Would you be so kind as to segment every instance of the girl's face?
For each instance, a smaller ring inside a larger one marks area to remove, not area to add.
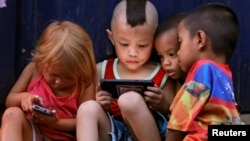
[[[68,67],[65,63],[61,63],[55,63],[51,65],[49,65],[45,70],[44,68],[43,74],[42,72],[44,78],[49,85],[52,90],[57,96],[61,95],[66,95],[73,92],[75,90],[76,84],[76,78],[74,74],[72,72],[72,68]]]
[[[182,21],[181,21],[178,27],[178,38],[180,45],[180,47],[177,53],[179,59],[179,63],[183,71],[187,73],[195,62],[197,61],[199,54],[197,44],[199,42],[198,38],[195,37],[197,36],[192,37],[191,38],[190,33],[185,26],[184,22]]]
[[[124,66],[124,68],[131,70],[135,70],[143,66],[148,61],[151,54],[152,48],[153,38],[154,28],[151,28],[145,24],[134,27],[131,27],[131,26],[124,23],[119,24],[118,22],[119,25],[115,25],[112,31],[108,31],[109,37],[111,41],[115,47],[117,57],[119,58],[119,62]]]
[[[165,32],[159,36],[155,39],[155,44],[156,50],[160,58],[162,67],[166,72],[168,76],[174,79],[179,79],[183,77],[184,77],[185,73],[182,70],[179,64],[179,60],[177,56],[177,52],[179,48],[179,45],[177,37],[177,33],[176,29],[173,28]]]

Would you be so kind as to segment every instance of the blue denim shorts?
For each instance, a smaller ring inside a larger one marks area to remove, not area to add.
[[[133,138],[127,125],[124,123],[118,120],[113,119],[111,115],[110,117],[109,113],[108,116],[110,120],[111,126],[111,130],[108,134],[111,136],[111,140],[114,141],[133,141]],[[161,113],[157,112],[153,112],[153,115],[157,124],[158,129],[162,140],[165,140],[165,136],[167,131],[167,121],[166,119]]]

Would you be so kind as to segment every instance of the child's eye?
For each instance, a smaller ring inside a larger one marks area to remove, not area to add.
[[[145,44],[139,44],[138,46],[141,48],[147,47],[149,45]]]
[[[56,77],[59,76],[55,73],[50,73],[50,76],[52,77]]]
[[[173,57],[173,58],[177,56],[177,53],[169,53],[169,56]]]
[[[120,45],[125,47],[129,45],[126,43],[120,43]]]
[[[68,80],[73,80],[74,78],[70,76],[69,76],[64,77]]]

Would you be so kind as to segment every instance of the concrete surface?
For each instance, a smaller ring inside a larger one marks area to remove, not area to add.
[[[250,125],[250,113],[246,113],[248,114],[241,114],[241,118],[244,123]]]

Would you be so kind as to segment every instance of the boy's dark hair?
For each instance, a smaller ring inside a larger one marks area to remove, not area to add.
[[[126,8],[127,21],[131,26],[132,27],[139,25],[141,25],[145,23],[146,21],[146,6],[147,0],[126,0],[126,6],[127,10]]]
[[[221,55],[225,55],[225,56],[227,60],[228,61],[232,55],[234,50],[237,45],[237,43],[239,36],[240,31],[239,24],[238,20],[236,15],[232,9],[224,5],[216,3],[212,3],[214,4],[209,4],[195,9],[189,12],[183,20],[185,27],[189,30],[191,38],[195,35],[198,30],[200,30],[204,31],[210,40],[212,49],[215,53]]]
[[[157,26],[154,36],[154,40],[159,36],[165,32],[171,29],[175,29],[177,30],[178,25],[180,21],[181,21],[185,14],[183,13],[178,13],[176,14],[170,15],[169,17],[160,24]]]

